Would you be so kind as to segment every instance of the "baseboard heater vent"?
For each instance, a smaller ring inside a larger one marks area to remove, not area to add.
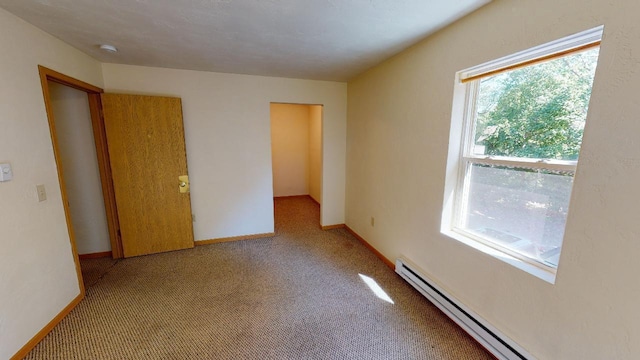
[[[514,342],[508,338],[473,312],[457,301],[425,276],[421,274],[403,259],[400,258],[396,260],[396,272],[468,333],[496,357],[499,359],[512,360],[532,360],[535,359]]]

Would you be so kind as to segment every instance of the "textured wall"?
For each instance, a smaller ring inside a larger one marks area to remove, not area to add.
[[[5,50],[0,53],[0,99],[0,162],[10,162],[13,168],[14,180],[0,183],[0,249],[0,359],[8,359],[25,344],[80,293],[62,203],[56,168],[37,65],[40,64],[98,86],[102,85],[101,64],[58,40],[0,9],[0,47]],[[35,188],[36,184],[44,184],[47,192],[47,201],[38,202]]]
[[[350,82],[348,92],[347,224],[390,259],[405,255],[456,297],[540,359],[632,359],[640,356],[640,316],[636,304],[640,296],[640,284],[635,277],[640,273],[639,210],[640,147],[638,143],[640,104],[636,99],[640,91],[640,23],[637,18],[639,2],[522,0],[494,2]],[[580,160],[575,180],[562,253],[555,286],[440,234],[454,78],[456,71],[597,26],[605,24],[604,34]],[[375,228],[370,225],[370,216],[376,216]]]
[[[319,203],[321,203],[322,188],[322,106],[318,105],[311,105],[309,108],[309,119],[310,123],[309,132],[309,195]]]
[[[273,232],[273,201],[270,124],[270,103],[324,104],[323,183],[324,187],[321,217],[322,224],[327,225],[344,223],[344,206],[346,146],[346,83],[291,79],[166,69],[110,64],[102,64],[106,91],[182,97],[188,165],[191,182],[192,210],[197,220],[194,224],[195,240],[201,240]]]

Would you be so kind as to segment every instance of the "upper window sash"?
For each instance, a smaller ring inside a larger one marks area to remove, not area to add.
[[[599,46],[603,35],[604,25],[597,27],[575,34],[566,38],[554,41],[492,61],[465,70],[458,73],[458,78],[460,82],[468,82],[518,68],[564,56],[591,48]]]
[[[478,85],[479,81],[472,81],[465,84],[466,88],[466,99],[465,128],[465,132],[463,137],[461,157],[465,162],[480,163],[491,165],[552,170],[566,172],[575,172],[577,161],[565,160],[528,158],[480,155],[476,155],[472,153],[473,143],[476,121],[475,117],[476,111],[476,101],[478,94]]]

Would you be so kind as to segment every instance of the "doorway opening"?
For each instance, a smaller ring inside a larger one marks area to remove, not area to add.
[[[102,273],[101,269],[111,267],[113,263],[105,205],[102,191],[99,168],[87,93],[49,80],[48,84],[51,107],[53,112],[61,167],[57,170],[63,173],[65,191],[68,200],[69,212],[75,238],[75,242],[80,262],[85,287],[97,281],[98,274]]]
[[[48,80],[49,91],[52,109],[54,115],[59,154],[62,166],[60,170],[64,173],[65,185],[75,237],[77,250],[80,257],[99,257],[107,255],[111,258],[111,247],[101,184],[95,144],[90,114],[88,97],[85,92]]]
[[[317,203],[319,210],[318,225],[322,224],[322,208],[323,140],[323,105],[311,104],[271,103],[270,107],[273,187],[274,198],[293,197],[293,196],[308,197]]]
[[[60,187],[63,206],[80,289],[83,298],[85,291],[79,253],[89,258],[106,256],[115,259],[122,258],[122,250],[118,240],[119,228],[114,194],[103,122],[101,116],[101,104],[100,95],[104,90],[44,67],[39,66],[39,71]]]

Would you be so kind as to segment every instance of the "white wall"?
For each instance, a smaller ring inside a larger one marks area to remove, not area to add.
[[[40,64],[98,86],[102,85],[101,67],[98,62],[1,9],[0,11],[0,49],[0,73],[3,77],[0,86],[0,162],[10,162],[13,168],[14,180],[0,183],[0,226],[2,233],[0,241],[0,359],[7,359],[15,353],[49,322],[80,293],[65,218],[37,65]],[[35,188],[36,184],[45,184],[48,200],[38,203]]]
[[[86,254],[104,252],[111,250],[108,228],[94,138],[87,93],[49,81],[50,96],[56,124],[56,133],[66,187],[66,191],[78,254]]]
[[[640,313],[636,307],[640,296],[640,260],[640,236],[638,203],[640,198],[640,148],[638,144],[640,104],[637,98],[640,93],[640,24],[637,18],[639,2],[523,0],[494,2],[366,73],[349,83],[347,201],[347,224],[391,260],[404,254],[459,299],[521,345],[539,359],[633,359],[640,358]],[[441,220],[454,79],[456,71],[600,25],[605,28],[580,160],[575,180],[562,253],[555,286],[439,234]],[[376,216],[375,228],[370,225],[370,216]]]
[[[344,223],[344,211],[346,131],[346,84],[342,83],[203,72],[111,64],[102,64],[106,91],[158,95],[166,95],[182,97],[188,164],[191,182],[192,210],[197,220],[194,224],[195,239],[200,240],[273,232],[273,198],[270,135],[270,103],[324,104],[323,142],[323,180],[324,188],[320,223],[327,225]]]
[[[273,191],[274,197],[304,195],[309,195],[309,168],[310,162],[309,149],[309,129],[310,125],[309,118],[309,106],[294,104],[271,104],[271,143],[273,178]]]
[[[310,105],[309,108],[309,195],[321,205],[322,188],[322,106],[318,105]]]

